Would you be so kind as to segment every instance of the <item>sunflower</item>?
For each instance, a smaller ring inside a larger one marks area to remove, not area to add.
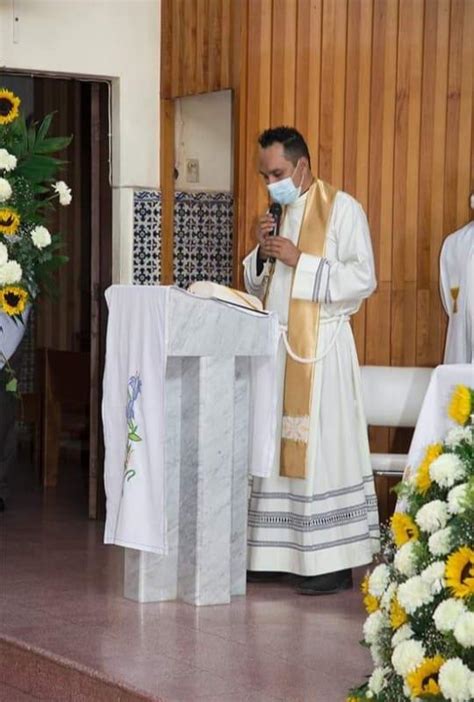
[[[368,592],[363,599],[363,603],[366,610],[369,615],[379,609],[379,602],[378,598]]]
[[[441,692],[438,682],[438,674],[441,667],[445,661],[439,654],[434,657],[424,659],[420,665],[412,672],[407,677],[407,682],[413,697],[421,698],[439,695]]]
[[[416,524],[409,515],[403,512],[396,512],[391,518],[390,522],[394,540],[397,547],[400,547],[409,541],[418,539],[419,535],[419,530]]]
[[[19,114],[20,98],[10,91],[4,88],[0,88],[0,125],[9,124],[17,118]]]
[[[442,444],[438,443],[429,445],[426,449],[424,457],[415,476],[415,483],[417,491],[423,495],[428,491],[432,483],[429,471],[431,463],[442,453]]]
[[[446,563],[445,572],[446,586],[450,588],[454,596],[458,598],[465,598],[474,595],[474,551],[467,546],[463,546],[449,556]]]
[[[15,234],[18,229],[20,225],[20,218],[18,214],[12,209],[7,207],[8,208],[0,208],[0,234],[9,235]]]
[[[20,315],[24,310],[29,296],[27,291],[20,287],[16,286],[4,286],[0,291],[0,310],[11,316]]]
[[[461,385],[457,385],[452,396],[448,409],[448,413],[449,417],[459,424],[464,426],[467,422],[471,412],[471,393],[468,387]]]
[[[365,595],[367,595],[369,591],[368,589],[369,577],[370,577],[368,572],[364,577],[361,582],[360,587],[361,592]]]
[[[390,621],[391,627],[395,630],[399,628],[408,621],[408,616],[406,612],[395,597],[392,601],[390,607]]]

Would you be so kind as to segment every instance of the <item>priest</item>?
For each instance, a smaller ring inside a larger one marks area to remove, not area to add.
[[[474,220],[448,236],[445,240],[441,251],[440,262],[440,289],[442,302],[448,318],[448,326],[444,357],[444,363],[448,364],[467,363],[474,363]],[[474,206],[474,194],[471,198],[471,205]]]
[[[244,274],[247,291],[263,299],[266,309],[275,311],[284,330],[278,353],[278,426],[273,469],[270,478],[254,478],[249,506],[248,569],[258,577],[279,573],[296,574],[300,594],[329,594],[352,587],[351,568],[368,564],[379,547],[379,521],[362,399],[360,373],[349,319],[376,287],[373,256],[367,219],[359,202],[312,175],[309,150],[301,134],[291,127],[268,128],[259,138],[259,166],[272,202],[281,204],[282,212],[278,223],[270,212],[262,213],[255,231],[257,246],[244,260]]]

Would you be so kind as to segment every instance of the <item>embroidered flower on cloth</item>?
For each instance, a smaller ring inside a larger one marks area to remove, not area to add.
[[[292,417],[284,415],[282,423],[282,438],[299,442],[308,443],[310,420],[309,416]]]

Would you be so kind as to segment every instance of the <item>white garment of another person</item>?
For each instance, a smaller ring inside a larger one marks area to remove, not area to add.
[[[444,357],[444,364],[474,363],[474,220],[449,236],[445,239],[441,252],[440,261],[440,289],[443,306],[449,318]]]
[[[338,334],[329,352],[316,364],[313,383],[306,479],[280,477],[280,445],[286,353],[282,338],[278,350],[278,423],[274,463],[271,478],[253,478],[249,510],[248,551],[248,568],[252,570],[279,571],[311,576],[367,564],[379,549],[379,521],[366,425],[362,401],[360,371],[349,319],[376,287],[373,256],[367,219],[362,208],[349,194],[337,192],[330,218],[324,258],[302,253],[295,272],[292,290],[293,269],[277,260],[267,297],[266,308],[278,312],[280,324],[287,325],[290,294],[296,298],[320,301],[320,325],[317,355],[321,357]],[[279,234],[297,245],[307,194],[303,194],[294,204],[287,207]],[[246,290],[262,299],[265,293],[267,267],[257,276],[257,247],[244,260]]]

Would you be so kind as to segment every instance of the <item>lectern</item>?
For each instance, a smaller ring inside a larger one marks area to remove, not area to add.
[[[125,548],[124,593],[126,597],[141,602],[181,599],[194,605],[229,604],[232,595],[244,595],[246,588],[246,536],[249,452],[252,439],[251,370],[255,360],[271,363],[276,351],[278,326],[276,318],[211,299],[199,298],[174,287],[113,286],[107,293],[111,323],[115,319],[115,332],[124,335],[131,324],[130,335],[140,336],[140,354],[147,347],[148,337],[153,331],[146,313],[146,306],[160,300],[162,304],[162,318],[165,328],[162,347],[157,349],[156,374],[165,355],[165,371],[161,386],[151,363],[146,382],[147,392],[153,391],[152,384],[156,381],[156,393],[164,393],[163,463],[161,487],[163,494],[165,554],[137,548]],[[108,329],[103,409],[106,451],[106,488],[115,480],[122,481],[122,494],[115,490],[119,501],[125,493],[130,502],[127,482],[109,426],[112,407],[108,391],[117,380],[113,371],[115,356],[133,355],[128,338],[121,340]],[[108,517],[105,542],[123,544],[131,543],[122,536],[115,538],[114,525],[119,520],[114,515],[114,523]],[[140,514],[142,497],[127,507],[129,515]],[[132,373],[137,365],[128,357],[124,366]]]

